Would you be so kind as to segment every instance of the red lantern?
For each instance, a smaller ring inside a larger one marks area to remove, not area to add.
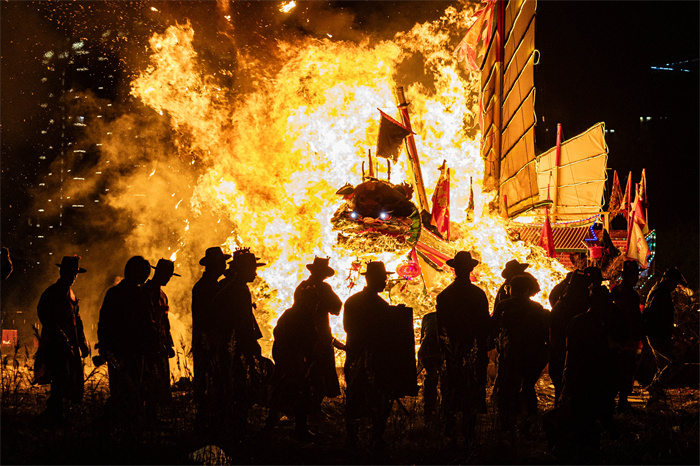
[[[407,261],[402,263],[397,267],[396,271],[398,275],[402,278],[409,280],[420,276],[421,272],[420,266],[417,262],[413,261]]]

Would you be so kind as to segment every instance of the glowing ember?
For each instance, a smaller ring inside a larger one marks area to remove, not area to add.
[[[296,2],[293,0],[281,6],[280,11],[286,13],[290,11],[296,6]]]

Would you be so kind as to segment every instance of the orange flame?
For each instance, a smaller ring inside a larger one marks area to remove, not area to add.
[[[451,52],[455,40],[465,29],[471,11],[449,8],[440,22],[420,24],[390,41],[357,44],[314,39],[301,43],[278,42],[277,57],[269,63],[240,51],[240,69],[220,72],[250,83],[253,90],[240,95],[220,85],[214,76],[206,73],[193,46],[194,30],[189,24],[172,26],[150,39],[151,65],[132,82],[132,94],[167,118],[174,133],[187,136],[178,139],[180,157],[191,157],[193,170],[200,170],[190,198],[178,207],[187,211],[185,222],[173,220],[180,260],[189,261],[196,280],[196,260],[208,245],[222,244],[228,251],[247,245],[269,265],[258,270],[261,279],[254,284],[258,318],[268,336],[281,312],[292,304],[293,290],[308,274],[304,266],[316,256],[331,256],[331,265],[338,273],[328,281],[343,300],[361,289],[362,283],[350,289],[354,261],[383,260],[392,271],[405,259],[405,251],[370,254],[338,244],[330,220],[340,201],[334,192],[346,183],[357,184],[361,181],[361,165],[369,148],[374,150],[378,131],[378,108],[396,115],[393,88],[403,84],[411,105],[412,123],[429,198],[439,174],[438,168],[445,159],[452,171],[451,214],[457,232],[453,247],[476,252],[482,263],[474,270],[480,284],[493,298],[501,281],[500,270],[510,258],[529,262],[544,291],[537,299],[545,303],[547,291],[563,276],[565,269],[533,247],[508,240],[503,220],[489,215],[485,207],[490,200],[482,191],[484,164],[479,152],[478,134],[465,123],[477,120],[479,76],[461,71]],[[418,279],[390,292],[391,301],[412,304],[417,318],[432,310],[435,294],[451,280],[443,273],[438,285],[426,295]],[[416,53],[421,56],[431,84],[394,82],[398,67]],[[391,169],[393,183],[409,181],[405,155]],[[210,222],[232,226],[227,237],[202,237]],[[466,225],[470,180],[474,180],[475,221]],[[335,335],[343,341],[342,317],[330,319]],[[187,302],[192,283],[176,292]],[[157,178],[163,170],[150,174]]]

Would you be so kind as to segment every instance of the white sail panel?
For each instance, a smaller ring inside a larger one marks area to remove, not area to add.
[[[602,211],[603,194],[607,177],[606,171],[608,150],[604,136],[604,123],[598,123],[583,133],[562,143],[560,161],[557,177],[554,173],[556,161],[556,146],[540,155],[537,160],[537,174],[539,189],[539,199],[543,201],[550,199],[554,200],[554,185],[556,181],[556,214],[563,220],[570,221],[587,218]]]

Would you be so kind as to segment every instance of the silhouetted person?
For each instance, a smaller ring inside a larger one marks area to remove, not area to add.
[[[500,350],[496,343],[498,339],[502,323],[502,311],[498,305],[501,301],[511,298],[510,282],[514,276],[524,274],[528,275],[537,286],[535,293],[540,291],[540,287],[535,277],[525,271],[530,264],[524,263],[520,263],[516,260],[512,260],[507,262],[501,274],[505,281],[500,287],[495,298],[493,312],[490,318],[490,324],[489,349],[496,349],[495,355],[491,355],[496,357],[493,361],[496,369],[496,377],[494,381],[492,395],[492,400],[496,400],[499,390],[499,382],[498,378],[500,355]],[[485,404],[481,411],[486,413]]]
[[[239,440],[245,434],[248,412],[251,406],[260,401],[263,380],[269,368],[265,363],[270,361],[261,357],[261,348],[257,340],[263,337],[254,314],[254,304],[247,284],[253,282],[257,276],[256,269],[267,264],[258,262],[258,258],[247,248],[235,250],[230,267],[231,271],[219,293],[214,298],[213,307],[219,314],[215,346],[219,347],[223,366],[223,375],[229,378],[214,382],[224,384],[224,398],[220,407],[224,429],[230,429],[230,433]]]
[[[589,283],[589,291],[595,288],[602,286],[603,277],[602,272],[600,268],[596,266],[589,266],[584,269],[584,274],[588,277]]]
[[[425,372],[424,382],[423,386],[424,416],[425,422],[431,422],[435,415],[437,403],[437,391],[442,364],[442,358],[440,350],[436,312],[431,312],[423,316],[421,327],[420,347],[418,351],[418,360]]]
[[[160,337],[152,319],[153,311],[149,295],[142,286],[149,277],[151,268],[149,263],[141,256],[134,256],[127,261],[124,272],[124,277],[118,284],[107,291],[100,312],[98,326],[99,354],[107,359],[108,364],[110,395],[106,407],[106,416],[115,420],[142,420],[146,417],[153,417],[155,406],[155,395],[149,383],[148,363],[158,353],[160,346]]]
[[[7,279],[13,271],[13,267],[10,256],[9,249],[5,247],[2,247],[1,264],[1,276],[3,280]]]
[[[599,422],[605,430],[613,428],[614,401],[616,385],[616,362],[614,342],[618,337],[613,331],[614,314],[617,310],[614,305],[607,289],[601,285],[591,289],[591,302],[589,310],[573,318],[567,336],[567,351],[563,381],[562,403],[569,402],[571,409],[571,422],[574,442],[580,448],[582,453],[591,453],[600,449],[600,431],[595,422]]]
[[[534,277],[529,274],[513,276],[510,283],[511,297],[498,303],[498,310],[502,317],[499,338],[498,410],[504,429],[512,426],[523,408],[532,422],[537,415],[537,400],[535,385],[548,361],[549,333],[549,312],[530,298],[536,294],[539,287]]]
[[[56,422],[65,420],[64,400],[77,403],[83,399],[84,379],[82,358],[87,357],[89,351],[85,337],[77,299],[71,287],[79,273],[86,273],[85,269],[79,267],[79,256],[63,256],[61,264],[56,264],[60,269],[60,276],[56,283],[52,284],[42,293],[37,307],[37,311],[42,327],[35,369],[35,380],[39,383],[51,383],[51,389],[46,409],[40,417],[47,422]]]
[[[348,448],[354,448],[358,441],[358,422],[360,418],[370,417],[372,422],[372,443],[374,448],[383,449],[383,436],[393,403],[390,392],[390,381],[385,379],[387,372],[383,366],[384,339],[389,326],[390,316],[390,305],[378,295],[386,288],[388,273],[383,262],[368,262],[365,276],[367,284],[363,290],[349,297],[345,303],[343,322],[347,335],[346,356],[344,371],[347,385],[346,398],[346,422]]]
[[[679,270],[674,267],[666,271],[659,282],[654,285],[647,298],[643,313],[643,318],[647,340],[653,352],[656,363],[656,371],[653,381],[648,387],[650,397],[647,403],[647,407],[655,407],[664,395],[669,383],[683,368],[683,361],[675,347],[673,335],[675,316],[675,308],[672,296],[673,291],[680,285],[687,287],[687,282]]]
[[[549,294],[549,301],[552,309],[565,293],[574,271],[568,272],[563,280],[553,287]]]
[[[485,395],[486,373],[488,363],[487,352],[487,341],[489,333],[489,309],[487,297],[483,290],[472,284],[470,280],[470,273],[479,262],[471,257],[469,252],[461,251],[445,263],[455,270],[456,279],[437,296],[436,309],[441,349],[445,370],[442,381],[442,404],[445,421],[446,435],[456,439],[456,414],[462,413],[462,430],[467,441],[473,440],[477,415],[485,404]]]
[[[343,303],[329,285],[323,281],[334,275],[335,271],[329,265],[329,259],[316,257],[313,263],[306,266],[312,275],[297,287],[294,294],[294,305],[280,317],[274,332],[273,357],[275,364],[273,407],[268,418],[268,427],[275,423],[277,414],[277,404],[295,417],[295,435],[300,438],[308,438],[311,434],[308,429],[308,415],[312,412],[319,412],[323,397],[333,398],[341,394],[335,365],[334,342],[328,315],[339,315]]]
[[[563,373],[566,356],[566,338],[569,325],[574,317],[588,310],[590,302],[588,277],[582,271],[574,271],[564,296],[559,300],[552,310],[550,318],[550,347],[549,376],[555,387],[555,405],[559,405],[559,399],[561,394]]]
[[[174,263],[166,259],[160,259],[155,267],[151,266],[155,269],[154,276],[143,285],[151,300],[153,311],[152,319],[159,334],[159,351],[154,355],[151,368],[155,395],[159,404],[167,405],[171,401],[170,384],[170,370],[169,359],[175,356],[174,344],[170,329],[168,298],[162,287],[167,285],[172,277],[181,275],[174,273]]]
[[[196,412],[195,422],[197,430],[204,431],[212,428],[220,403],[218,393],[221,387],[218,375],[221,373],[221,352],[226,350],[225,344],[218,341],[218,324],[219,318],[218,311],[213,305],[214,298],[222,287],[221,277],[226,269],[226,261],[231,258],[231,254],[224,254],[220,247],[211,247],[206,250],[205,256],[198,263],[206,268],[200,279],[194,286],[192,290],[192,348],[194,367],[194,378],[193,383]],[[229,362],[228,357],[223,358]]]
[[[627,410],[631,407],[628,398],[633,391],[634,377],[637,364],[637,355],[641,341],[644,337],[644,332],[642,314],[640,308],[640,297],[634,287],[638,281],[639,269],[636,261],[628,260],[623,263],[622,281],[612,288],[611,295],[614,303],[620,311],[623,322],[624,339],[617,355],[617,365],[618,385],[616,390],[619,394],[617,407],[620,412]]]
[[[530,265],[526,263],[520,263],[514,259],[507,262],[501,274],[501,275],[505,280],[499,288],[494,303],[494,310],[500,301],[511,297],[510,286],[509,288],[510,282],[514,276],[522,274]]]

